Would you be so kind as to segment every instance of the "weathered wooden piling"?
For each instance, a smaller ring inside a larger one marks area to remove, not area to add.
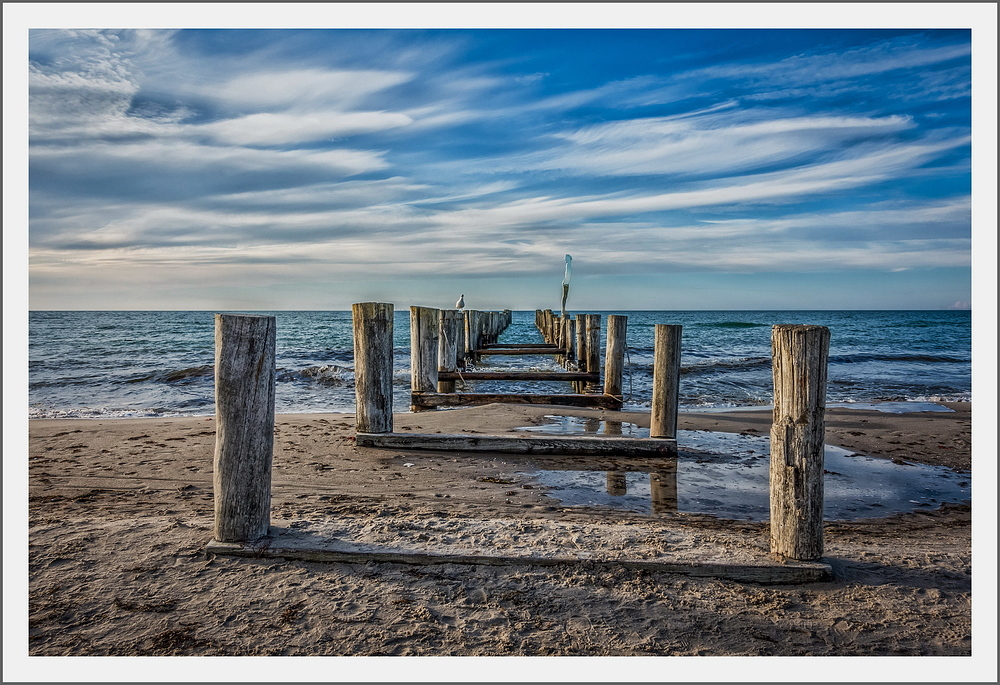
[[[775,325],[772,329],[772,355],[774,394],[774,405],[770,441],[770,552],[785,558],[804,561],[815,560],[822,556],[824,545],[823,535],[825,404],[830,333],[827,327],[802,325]]]
[[[620,315],[608,315],[607,338],[605,356],[604,393],[610,395],[621,398],[623,397],[623,377],[627,327],[627,317]]]
[[[440,332],[440,310],[428,307],[410,306],[411,370],[411,393],[432,393],[437,390],[438,378],[438,352]],[[419,408],[415,404],[411,407],[415,410]]]
[[[654,362],[650,436],[655,437],[676,439],[681,349],[682,325],[656,324],[654,328]]]
[[[353,324],[356,398],[356,424],[358,433],[391,433],[393,429],[392,399],[393,361],[393,323],[394,313],[393,304],[372,302],[352,304]]]
[[[464,310],[465,350],[465,358],[467,363],[477,363],[478,361],[475,351],[481,347],[480,320],[481,322],[480,312],[476,310]]]
[[[250,541],[268,534],[270,525],[271,483],[274,427],[276,319],[272,316],[233,314],[215,314],[215,379],[216,435],[213,478],[215,519],[214,538],[220,542]]]
[[[585,331],[585,356],[587,372],[601,374],[601,350],[600,346],[601,316],[597,314],[588,314],[585,319],[586,324]],[[600,392],[602,389],[599,382],[586,382],[584,391],[589,393]]]
[[[456,372],[457,368],[457,356],[459,337],[459,331],[463,328],[464,320],[460,311],[453,309],[441,310],[440,317],[440,329],[438,355],[438,372]],[[455,380],[441,380],[439,374],[437,388],[438,392],[455,392]]]

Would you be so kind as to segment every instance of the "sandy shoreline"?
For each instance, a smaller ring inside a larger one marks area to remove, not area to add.
[[[963,505],[826,526],[826,558],[835,568],[835,580],[811,584],[766,586],[632,569],[475,567],[452,564],[423,568],[387,563],[324,563],[209,556],[203,551],[211,535],[214,420],[202,417],[99,420],[31,420],[29,452],[29,583],[28,648],[30,655],[575,655],[579,656],[728,655],[969,655],[971,651],[971,510]],[[542,489],[509,477],[518,457],[357,448],[351,414],[279,415],[276,429],[272,519],[277,526],[337,520],[371,528],[381,520],[494,520],[540,539],[569,527],[581,536],[605,523],[637,527],[652,537],[681,531],[735,546],[767,546],[767,524],[690,515],[660,517],[561,507]],[[954,412],[899,414],[840,409],[827,410],[827,442],[873,456],[971,470],[970,405],[953,403]],[[493,405],[489,407],[396,415],[396,431],[501,432],[541,420],[546,413],[599,417],[600,411]],[[767,435],[770,412],[682,414],[679,428]],[[648,414],[608,412],[608,417],[648,425]]]

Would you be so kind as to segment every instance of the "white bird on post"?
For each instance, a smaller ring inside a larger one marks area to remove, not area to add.
[[[464,298],[464,294],[462,294],[457,302],[455,306],[458,309],[464,309],[465,305]]]

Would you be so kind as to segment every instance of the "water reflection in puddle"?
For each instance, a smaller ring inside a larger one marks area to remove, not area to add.
[[[630,469],[622,459],[610,470],[539,470],[528,473],[565,506],[593,506],[653,514],[676,512],[712,514],[721,518],[764,520],[769,518],[769,450],[768,437],[705,431],[678,431],[678,459],[665,459],[653,469],[648,462]],[[846,520],[875,517],[927,507],[934,508],[945,502],[969,502],[971,495],[969,475],[938,467],[871,458],[829,445],[825,446],[825,519]],[[565,434],[597,434],[648,437],[648,430],[628,422],[551,415],[549,424],[520,429]]]

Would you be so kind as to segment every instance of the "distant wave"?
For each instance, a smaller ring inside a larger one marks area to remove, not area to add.
[[[120,382],[128,384],[140,383],[150,381],[172,383],[180,383],[189,382],[195,379],[212,377],[214,373],[214,364],[207,364],[193,367],[164,371],[160,371],[132,376]]]
[[[341,385],[352,381],[354,376],[353,369],[334,365],[316,365],[297,370],[278,369],[277,381],[309,380],[328,385]]]
[[[697,323],[693,325],[701,327],[714,328],[746,328],[767,327],[771,324],[766,324],[746,322],[731,321],[729,322],[711,322]]]
[[[680,370],[681,375],[688,375],[702,373],[712,372],[723,369],[750,369],[770,366],[771,362],[771,357],[742,357],[740,358],[729,358],[710,360],[686,366],[682,366]]]
[[[834,355],[829,358],[830,363],[859,363],[877,361],[902,362],[943,363],[970,363],[968,358],[946,355],[908,354],[876,354]]]

